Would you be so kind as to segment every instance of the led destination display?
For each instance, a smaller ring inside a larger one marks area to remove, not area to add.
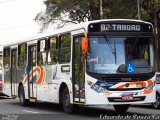
[[[133,23],[94,23],[89,25],[88,30],[90,32],[151,32],[152,30],[152,28],[150,24],[138,23],[137,21],[137,24]]]

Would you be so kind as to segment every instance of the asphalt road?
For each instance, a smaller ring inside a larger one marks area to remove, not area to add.
[[[154,109],[150,106],[152,105],[141,105],[131,106],[126,113],[120,114],[115,112],[113,107],[111,106],[101,106],[97,108],[95,106],[89,107],[84,107],[77,109],[76,114],[68,114],[64,113],[62,107],[58,105],[50,103],[43,102],[39,102],[35,105],[27,106],[28,107],[23,107],[19,104],[18,99],[12,99],[4,98],[0,98],[0,120],[101,120],[113,120],[111,119],[117,120],[121,120],[123,119],[127,120],[132,119],[136,120],[141,119],[155,119],[159,120],[160,118],[160,109]]]

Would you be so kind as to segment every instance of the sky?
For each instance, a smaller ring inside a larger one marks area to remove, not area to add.
[[[22,39],[26,39],[35,36],[39,31],[40,27],[34,20],[34,19],[37,14],[38,13],[45,10],[45,6],[43,3],[44,0],[0,0],[0,45],[5,45],[11,42],[15,41],[19,41]]]

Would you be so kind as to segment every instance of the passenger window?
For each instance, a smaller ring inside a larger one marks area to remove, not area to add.
[[[18,46],[18,66],[25,66],[26,62],[27,62],[26,57],[27,59],[26,55],[27,57],[27,44],[22,44]]]
[[[38,57],[37,61],[38,65],[45,65],[46,64],[47,56],[46,44],[46,40],[42,40],[38,41],[38,47],[37,45],[38,49],[37,48],[38,52],[37,57]]]
[[[59,62],[61,63],[65,63],[70,62],[71,48],[71,35],[67,33],[68,34],[61,35],[60,38],[59,53]]]
[[[10,48],[4,48],[4,57],[3,62],[4,68],[8,68],[10,65]]]
[[[56,64],[57,62],[57,37],[51,37],[48,42],[49,46],[47,47],[49,47],[48,54],[48,64]]]

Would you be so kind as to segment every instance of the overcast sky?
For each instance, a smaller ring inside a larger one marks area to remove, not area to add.
[[[34,20],[35,17],[37,13],[38,13],[45,10],[45,6],[43,3],[44,0],[0,0],[0,45],[6,44],[17,40],[28,38],[32,36],[35,36],[38,31],[39,31],[39,27],[35,21]]]

